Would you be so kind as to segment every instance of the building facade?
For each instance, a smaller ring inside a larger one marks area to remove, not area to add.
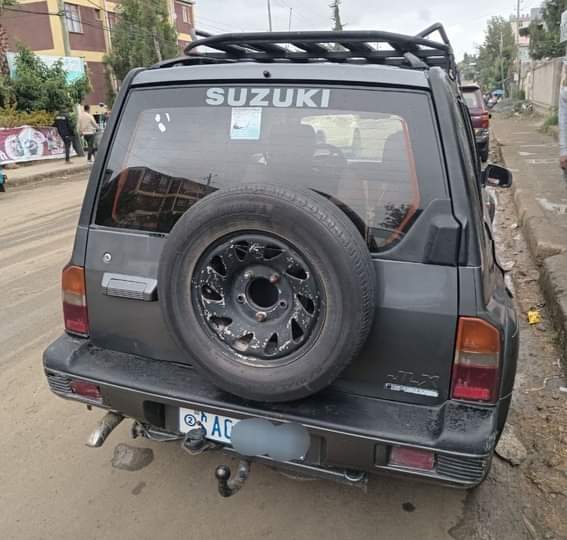
[[[111,48],[112,28],[116,23],[120,7],[120,0],[40,0],[20,0],[17,6],[5,11],[1,21],[8,35],[9,51],[15,51],[18,43],[23,43],[38,54],[53,56],[64,56],[81,57],[87,66],[92,88],[85,101],[94,107],[96,113],[99,103],[104,103],[108,94],[107,84],[111,84],[106,75],[103,58]],[[167,0],[170,21],[178,33],[178,42],[180,50],[191,41],[194,30],[194,2],[190,0]]]

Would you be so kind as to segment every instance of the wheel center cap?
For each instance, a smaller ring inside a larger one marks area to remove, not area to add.
[[[267,309],[274,307],[279,298],[279,289],[267,279],[262,277],[258,277],[253,279],[248,286],[247,293],[249,300],[260,308]]]

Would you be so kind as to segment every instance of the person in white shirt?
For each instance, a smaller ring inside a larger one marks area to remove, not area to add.
[[[98,126],[94,118],[90,113],[90,105],[86,104],[83,111],[80,111],[78,121],[80,134],[85,138],[88,148],[87,160],[90,162],[96,153],[95,142],[95,136]]]

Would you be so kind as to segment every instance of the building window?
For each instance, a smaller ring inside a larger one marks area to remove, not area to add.
[[[101,11],[102,10],[94,8],[95,16],[95,17],[97,21],[101,21],[102,20],[101,15]]]
[[[116,23],[116,17],[115,13],[109,12],[108,13],[108,20],[109,30],[112,31]]]
[[[182,6],[182,19],[184,23],[190,23],[190,15],[189,11],[191,9],[187,6]]]
[[[78,5],[70,4],[65,3],[64,7],[65,11],[65,18],[66,26],[68,31],[74,33],[83,33],[83,26],[81,21],[80,8]]]

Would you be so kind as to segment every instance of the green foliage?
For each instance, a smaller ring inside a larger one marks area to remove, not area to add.
[[[479,77],[478,68],[478,57],[475,55],[471,55],[465,52],[463,59],[458,66],[462,81],[470,81],[474,82],[478,81]]]
[[[543,127],[545,129],[547,129],[553,126],[557,126],[559,123],[558,112],[557,110],[553,110],[550,114],[546,116],[544,120]]]
[[[62,62],[58,62],[51,67],[46,66],[30,49],[19,46],[16,61],[16,72],[10,84],[12,94],[15,99],[17,110],[29,112],[34,111],[44,111],[53,112],[70,110],[74,104],[81,102],[90,89],[90,85],[87,76],[68,84]]]
[[[105,63],[105,71],[106,93],[106,104],[109,109],[112,109],[114,102],[116,98],[116,93],[114,89],[112,78],[112,71],[110,67]]]
[[[559,57],[564,55],[564,48],[560,43],[560,25],[562,12],[567,9],[567,0],[546,0],[542,6],[542,15],[543,21],[535,21],[531,23],[529,27],[530,43],[530,56],[536,60],[544,58]]]
[[[492,90],[505,87],[515,61],[517,48],[511,24],[502,17],[493,17],[488,22],[483,44],[479,47],[477,63],[478,73],[478,78],[481,85],[485,90]]]
[[[169,22],[166,0],[123,0],[120,5],[120,12],[117,24],[113,27],[112,42],[112,52],[105,58],[105,62],[114,74],[117,80],[121,81],[132,68],[139,67],[146,67],[161,60],[176,56],[178,52],[177,37],[176,31]]]
[[[6,76],[0,75],[0,107],[7,107],[15,105],[15,98],[10,78]]]
[[[5,128],[19,127],[20,126],[27,125],[35,127],[44,127],[53,125],[55,114],[45,111],[35,111],[31,112],[19,111],[13,106],[2,108],[0,108],[0,127]]]
[[[18,2],[18,0],[0,0],[0,10],[5,7],[13,6],[17,4]]]

